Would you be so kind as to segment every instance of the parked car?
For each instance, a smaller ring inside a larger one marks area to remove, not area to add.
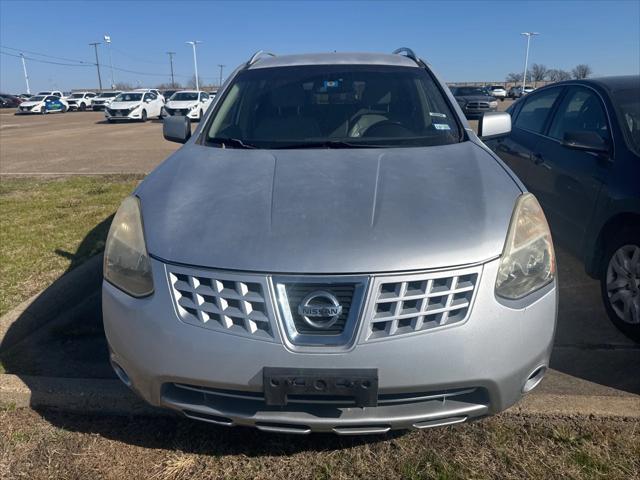
[[[511,86],[507,92],[507,97],[513,99],[519,98],[522,96],[521,87],[519,86]]]
[[[30,94],[23,93],[15,95],[15,96],[23,100],[28,100],[32,95]]]
[[[150,89],[143,88],[139,89],[135,89],[134,91],[137,92],[150,92],[154,93],[157,97],[161,99],[163,103],[166,102],[166,99],[162,93],[157,89]]]
[[[0,108],[15,108],[20,105],[21,101],[23,100],[15,96],[7,94],[0,94]]]
[[[136,91],[132,92],[124,92],[115,97],[108,107],[105,108],[105,117],[108,122],[112,122],[118,120],[138,120],[145,122],[150,117],[154,117],[161,118],[161,110],[164,103],[156,94],[151,91]]]
[[[102,92],[93,99],[91,104],[92,110],[96,111],[103,110],[110,105],[111,102],[122,92],[118,91],[114,91],[112,92]]]
[[[64,96],[62,92],[60,91],[43,91],[39,92],[35,95],[42,96],[47,96],[51,95],[56,96],[60,98],[64,98]]]
[[[496,111],[498,103],[496,99],[483,88],[479,87],[466,87],[454,87],[451,91],[463,112],[467,118],[480,118],[484,113]]]
[[[165,102],[168,102],[171,96],[178,91],[180,90],[176,89],[172,89],[170,90],[164,90],[162,93],[163,97],[165,98]]]
[[[75,92],[70,95],[66,100],[69,106],[69,110],[73,110],[84,111],[88,109],[92,106],[93,99],[96,97],[96,93],[92,92]]]
[[[209,94],[206,92],[191,90],[177,91],[169,98],[163,109],[163,117],[178,115],[187,116],[192,119],[200,120],[208,107],[210,102]]]
[[[538,198],[548,218],[555,240],[583,262],[588,273],[600,281],[603,301],[610,319],[617,327],[635,340],[640,342],[640,76],[630,76],[563,82],[540,88],[507,109],[513,117],[513,131],[507,136],[488,143]]]
[[[67,111],[68,108],[66,103],[60,97],[53,95],[37,95],[32,97],[28,100],[21,103],[16,110],[16,114],[20,114],[37,113],[41,114],[54,113],[61,113]]]
[[[507,92],[504,86],[500,85],[493,85],[488,88],[490,94],[494,97],[499,99],[502,101],[506,98],[507,94]]]
[[[347,434],[382,433],[392,429],[447,425],[498,412],[513,404],[540,381],[547,368],[554,337],[557,294],[552,240],[537,201],[470,129],[453,96],[427,65],[406,48],[394,55],[333,53],[268,57],[257,54],[236,70],[192,137],[187,116],[167,116],[162,127],[166,139],[186,144],[143,180],[114,216],[106,243],[102,307],[112,364],[120,379],[150,403],[175,409],[189,417],[220,425],[250,425],[269,432],[305,433],[319,431]],[[485,136],[508,133],[510,115],[499,112],[484,117],[480,130]]]

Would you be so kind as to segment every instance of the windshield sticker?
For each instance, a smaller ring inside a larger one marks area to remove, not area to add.
[[[324,88],[336,88],[340,86],[340,80],[325,80],[323,83]]]
[[[449,130],[451,129],[449,125],[447,124],[433,124],[437,131],[438,130]]]
[[[429,112],[429,115],[433,117],[447,118],[446,114],[437,112]]]

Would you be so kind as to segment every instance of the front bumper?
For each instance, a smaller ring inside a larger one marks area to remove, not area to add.
[[[526,383],[536,371],[547,367],[554,337],[557,302],[555,282],[533,295],[536,299],[505,306],[494,297],[494,289],[498,259],[485,264],[471,314],[463,324],[374,342],[358,342],[351,349],[332,352],[292,351],[282,341],[270,342],[213,331],[184,323],[176,315],[163,263],[152,259],[155,293],[144,300],[132,298],[105,281],[103,288],[104,325],[111,352],[111,361],[120,378],[151,404],[177,410],[189,417],[224,425],[247,425],[270,431],[297,433],[320,431],[340,433],[380,433],[390,429],[421,428],[455,423],[502,411],[518,401]],[[266,406],[262,378],[262,367],[377,369],[379,384],[378,406],[361,408],[335,403],[302,400],[284,407]]]
[[[172,116],[185,116],[191,119],[197,119],[199,115],[199,109],[172,109],[171,111],[167,111],[164,107],[162,110],[162,117],[165,118]]]
[[[107,106],[105,110],[105,118],[109,120],[141,120],[141,115],[142,109],[137,109],[129,113],[120,110],[116,111],[119,113],[112,113]]]

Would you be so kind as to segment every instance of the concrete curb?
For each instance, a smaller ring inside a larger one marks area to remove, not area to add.
[[[9,312],[0,317],[0,346],[3,352],[7,350],[76,304],[78,300],[88,297],[96,288],[100,288],[102,280],[102,261],[103,255],[99,254],[92,257],[77,267],[62,276],[44,290],[25,301]]]
[[[80,414],[139,415],[167,415],[173,412],[151,407],[140,399],[118,380],[102,379],[81,379],[21,376],[6,374],[0,376],[0,408],[18,408],[49,409]],[[503,414],[527,415],[620,417],[640,419],[640,395],[585,395],[557,394],[534,391]]]

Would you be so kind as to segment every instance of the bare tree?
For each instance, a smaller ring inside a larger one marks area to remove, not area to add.
[[[571,74],[568,72],[564,70],[560,69],[549,69],[547,72],[547,79],[552,82],[556,82],[571,79]]]
[[[578,64],[572,71],[573,78],[578,79],[584,79],[589,77],[593,72],[591,68],[588,64]]]
[[[174,82],[176,83],[167,82],[169,83],[162,83],[156,86],[157,89],[162,90],[176,89],[180,89],[182,88],[179,82]]]
[[[188,84],[186,84],[188,88],[195,89],[196,87],[196,78],[194,74],[187,83]],[[199,86],[203,86],[203,82],[201,77],[199,75],[198,78],[198,82]]]
[[[125,91],[133,89],[132,88],[131,84],[126,82],[117,82],[115,85],[115,90],[121,91]]]
[[[518,73],[512,72],[507,74],[506,79],[507,82],[514,83],[520,82],[522,79],[522,73]]]
[[[534,82],[534,86],[539,82],[545,80],[548,70],[546,66],[542,64],[533,64],[530,70],[528,75],[530,79]]]

